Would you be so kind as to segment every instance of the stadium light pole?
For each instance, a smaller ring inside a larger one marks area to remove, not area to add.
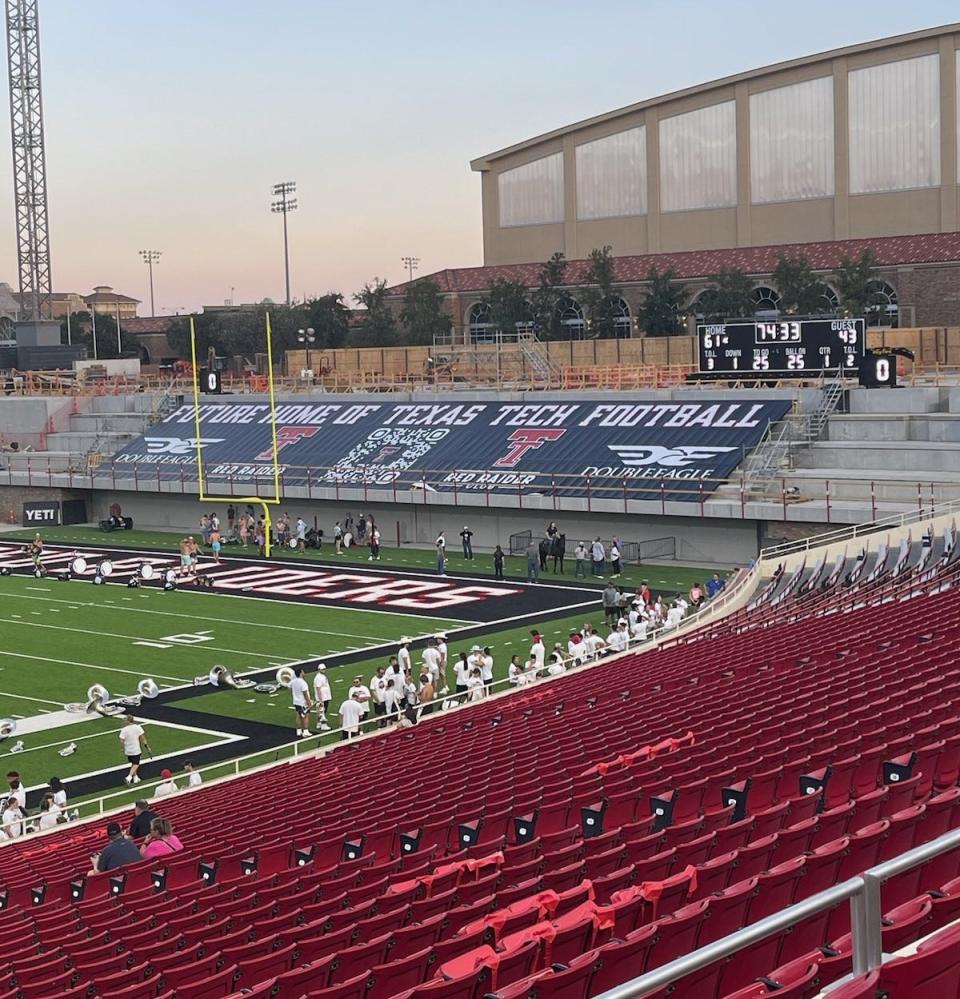
[[[306,367],[308,371],[312,371],[311,356],[311,348],[315,341],[315,332],[314,328],[310,327],[306,329],[299,329],[297,333],[297,338],[298,342],[305,345],[306,353]]]
[[[154,300],[153,264],[159,262],[162,251],[152,250],[140,250],[141,259],[147,264],[149,271],[151,317],[156,316]]]
[[[291,304],[290,285],[290,277],[287,216],[289,212],[296,210],[298,206],[297,199],[291,196],[296,193],[296,182],[282,182],[273,186],[272,191],[275,198],[271,206],[271,212],[283,215],[283,232],[286,305],[289,309]]]
[[[401,260],[408,273],[410,282],[413,282],[413,272],[418,269],[420,259],[414,256],[402,256]]]

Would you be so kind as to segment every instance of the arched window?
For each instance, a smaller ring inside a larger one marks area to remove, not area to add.
[[[885,281],[877,279],[868,282],[867,289],[869,297],[866,312],[867,326],[874,326],[897,327],[899,320],[899,310],[897,293],[894,287]]]
[[[617,338],[629,338],[631,334],[631,314],[629,306],[625,300],[620,297],[615,296],[612,302],[613,309],[615,334]]]
[[[584,339],[585,325],[583,311],[578,302],[570,296],[566,296],[558,302],[555,314],[560,333],[561,339]]]
[[[485,302],[478,302],[471,307],[468,314],[468,331],[471,343],[483,343],[492,342],[495,338],[490,305]]]
[[[751,296],[754,306],[754,314],[758,316],[779,316],[781,309],[781,295],[774,289],[767,286],[761,286],[754,288]]]
[[[820,294],[817,311],[822,314],[835,315],[839,312],[839,297],[836,291],[830,286],[824,283],[819,284]]]
[[[709,297],[713,290],[709,288],[705,288],[695,295],[687,307],[687,312],[693,315],[698,323],[702,323],[705,318],[709,301]]]

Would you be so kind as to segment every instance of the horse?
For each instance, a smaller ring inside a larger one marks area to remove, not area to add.
[[[560,574],[564,573],[565,542],[566,538],[565,534],[559,533],[552,538],[550,554],[553,558],[553,572],[557,573],[557,565],[559,560]]]

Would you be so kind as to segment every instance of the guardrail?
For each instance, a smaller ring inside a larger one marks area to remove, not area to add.
[[[882,964],[882,949],[880,887],[884,881],[952,850],[960,848],[960,830],[953,830],[930,842],[774,914],[604,993],[597,999],[633,999],[680,980],[685,976],[713,964],[827,909],[850,900],[853,951],[852,958],[854,976],[864,974]]]
[[[916,510],[911,510],[867,523],[853,525],[847,528],[769,547],[761,550],[760,560],[775,560],[796,552],[858,538],[883,531],[899,528],[951,513],[960,512],[960,498],[933,504],[928,508],[921,506]]]
[[[682,514],[696,509],[702,517],[721,504],[734,507],[717,512],[723,516],[748,516],[748,504],[765,502],[764,519],[808,521],[815,507],[828,525],[838,517],[836,507],[869,508],[870,521],[876,520],[886,505],[910,506],[921,518],[936,506],[960,500],[960,482],[931,479],[892,480],[859,478],[818,478],[780,473],[763,489],[755,488],[744,471],[728,479],[673,480],[633,479],[622,476],[552,474],[539,484],[495,485],[483,484],[488,471],[472,469],[409,469],[403,481],[382,482],[365,477],[346,483],[331,467],[284,465],[280,475],[281,494],[291,498],[395,503],[473,505],[489,508],[514,502],[517,508],[559,512],[573,509],[572,499],[586,512],[661,513]],[[41,452],[0,453],[0,485],[136,491],[198,495],[198,485],[194,467],[147,466],[113,462],[107,456],[93,469],[84,454],[52,460]],[[251,479],[227,474],[205,477],[206,495],[222,497],[225,502],[249,494]],[[475,475],[481,486],[472,490],[449,476]]]

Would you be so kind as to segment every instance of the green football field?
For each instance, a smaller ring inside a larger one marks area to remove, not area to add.
[[[200,541],[197,528],[178,532],[137,530],[104,532],[94,527],[75,525],[42,530],[47,542],[62,544],[94,544],[175,551],[180,538],[189,533]],[[625,564],[617,583],[625,587],[637,586],[646,579],[653,590],[670,594],[687,591],[696,580],[703,584],[716,569],[657,562],[645,565]],[[436,555],[434,549],[392,546],[386,537],[378,566],[436,571]],[[368,565],[369,549],[356,546],[336,557],[332,544],[326,542],[320,551],[309,549],[304,553],[275,549],[275,555],[298,560],[335,562],[349,565]],[[493,576],[492,554],[477,551],[473,560],[464,559],[459,545],[452,539],[447,548],[448,571]],[[508,579],[526,579],[526,555],[506,557],[505,574]],[[575,542],[569,542],[564,574],[554,574],[549,568],[541,579],[575,582],[572,552]],[[239,546],[225,546],[223,555],[257,555],[252,545],[245,549]],[[34,531],[26,530],[2,535],[4,539],[31,539]],[[590,576],[588,567],[587,583],[601,581]]]
[[[448,634],[450,660],[475,644],[492,646],[497,679],[505,677],[512,653],[527,659],[531,627],[541,627],[548,649],[588,621],[603,628],[599,602],[583,601],[584,591],[550,587],[552,610],[510,624],[513,603],[484,625],[466,609],[464,618],[402,614],[381,610],[188,589],[165,592],[157,586],[91,585],[81,578],[61,583],[54,574],[38,579],[21,571],[0,578],[0,718],[14,719],[17,731],[0,742],[0,764],[19,771],[27,788],[41,788],[53,774],[68,782],[72,803],[113,792],[112,805],[149,793],[167,759],[174,771],[196,753],[208,779],[245,766],[281,759],[336,738],[337,734],[311,737],[292,749],[295,721],[288,690],[216,689],[205,682],[211,667],[222,664],[236,675],[265,671],[271,678],[281,664],[328,659],[334,716],[355,674],[368,678],[395,652],[399,635],[424,636],[444,629]],[[162,697],[131,711],[144,721],[153,757],[145,762],[143,787],[127,792],[122,781],[127,769],[116,734],[123,721],[76,710],[86,704],[90,685],[103,684],[114,698],[132,695],[143,678],[155,680]],[[50,545],[116,545],[172,551],[177,536],[166,532],[103,532],[87,528],[68,527],[43,532]],[[708,569],[650,566],[632,569],[670,594],[706,577]],[[432,552],[419,549],[387,549],[377,571],[392,565],[409,569],[432,567]],[[334,565],[367,563],[352,553],[337,561],[326,548],[318,557]],[[483,555],[473,565],[454,555],[451,571],[475,571],[484,565]],[[297,559],[317,565],[318,554],[310,551]],[[245,765],[229,762],[253,754]],[[76,748],[64,757],[59,752],[72,744]],[[227,556],[243,554],[242,549],[228,549]],[[626,574],[619,584],[631,586]]]

